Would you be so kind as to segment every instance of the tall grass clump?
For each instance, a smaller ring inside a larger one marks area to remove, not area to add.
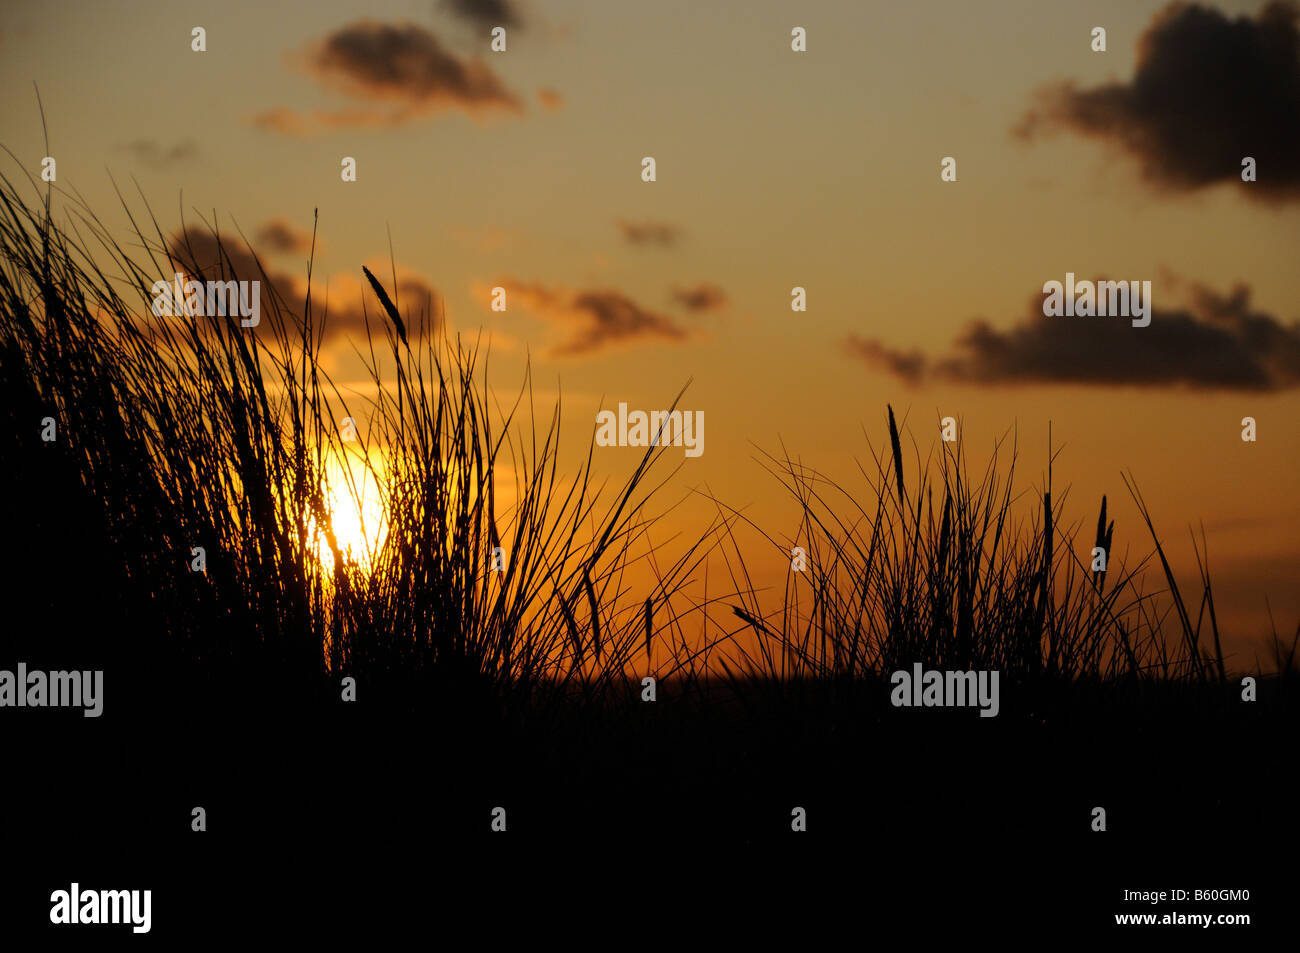
[[[1053,496],[1051,459],[1044,484],[1030,496],[1012,491],[1018,456],[1014,433],[998,441],[986,470],[973,479],[960,440],[943,444],[939,457],[907,463],[892,407],[887,410],[888,446],[860,468],[866,490],[853,492],[789,456],[764,455],[764,466],[783,483],[798,505],[799,529],[790,540],[763,534],[783,555],[800,545],[807,551],[807,571],[790,573],[779,607],[766,610],[753,586],[738,586],[745,595],[732,609],[758,640],[746,659],[752,670],[783,679],[837,679],[884,674],[919,662],[939,668],[1000,670],[1015,677],[1104,682],[1124,679],[1224,683],[1227,675],[1208,569],[1197,548],[1201,590],[1193,602],[1179,586],[1158,537],[1145,501],[1129,476],[1124,478],[1155,549],[1149,555],[1129,562],[1113,550],[1115,523],[1107,519],[1107,498],[1101,499],[1095,531],[1065,521],[1063,494]],[[1143,570],[1156,559],[1165,589],[1149,593],[1142,591]],[[1093,549],[1106,551],[1106,571],[1093,571]],[[749,581],[738,548],[732,578]],[[1289,654],[1277,641],[1279,658]]]
[[[341,394],[318,360],[329,315],[308,290],[302,302],[285,302],[256,258],[254,272],[213,224],[207,232],[216,253],[201,256],[188,240],[167,239],[151,214],[126,249],[84,205],[73,201],[66,225],[55,221],[49,192],[29,202],[6,177],[0,181],[0,401],[12,437],[3,479],[7,513],[15,538],[43,545],[15,587],[50,596],[42,609],[63,635],[35,631],[19,650],[53,652],[61,639],[69,656],[90,650],[217,682],[233,672],[312,692],[344,673],[437,689],[400,695],[406,702],[468,693],[489,700],[534,704],[544,696],[592,698],[620,681],[631,657],[651,650],[643,606],[665,607],[705,554],[702,539],[657,573],[654,591],[630,593],[623,580],[630,565],[653,556],[650,474],[663,449],[650,447],[626,482],[611,492],[593,478],[591,451],[573,479],[560,472],[560,406],[539,424],[528,380],[508,410],[491,404],[480,347],[438,333],[432,314],[401,314],[378,278],[364,270],[377,310],[367,305],[364,347],[376,394],[361,407]],[[235,316],[153,316],[150,287],[176,273],[216,280],[261,280],[261,326],[244,329]],[[364,561],[341,545],[333,529],[332,501],[360,492],[350,470],[329,464],[359,457],[379,488],[384,526]],[[70,553],[81,554],[96,589],[76,619],[45,578],[51,565],[68,565]],[[676,641],[659,650],[662,672],[678,672],[693,664]],[[359,444],[342,439],[340,419],[359,420]],[[55,441],[42,439],[42,420],[58,427]],[[504,572],[492,572],[495,548],[504,550]],[[206,554],[206,572],[192,570],[199,547]]]

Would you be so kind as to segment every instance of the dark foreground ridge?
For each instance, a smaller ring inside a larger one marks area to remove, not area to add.
[[[32,875],[6,899],[7,917],[30,921],[74,875],[85,885],[151,887],[157,937],[190,937],[196,923],[233,939],[255,922],[282,923],[287,909],[316,910],[312,897],[348,898],[304,930],[375,927],[370,910],[383,910],[393,930],[454,906],[490,912],[520,891],[526,903],[588,883],[598,895],[613,882],[656,890],[705,878],[722,899],[763,869],[763,888],[785,898],[801,890],[847,891],[856,897],[850,919],[973,918],[1012,932],[1031,924],[1086,934],[1114,930],[1112,913],[1185,910],[1253,913],[1256,933],[1282,925],[1282,901],[1268,855],[1293,848],[1294,705],[1279,683],[1264,682],[1257,705],[1243,705],[1214,687],[1100,691],[1069,684],[1008,687],[998,719],[980,719],[973,710],[911,711],[890,707],[885,683],[836,686],[749,684],[744,698],[721,686],[712,696],[675,697],[669,683],[651,705],[629,684],[626,701],[598,709],[558,711],[545,721],[513,726],[399,699],[414,686],[366,685],[366,698],[344,705],[330,685],[308,695],[256,680],[203,692],[152,692],[110,671],[104,678],[122,694],[69,750],[71,712],[21,712],[5,755],[18,770],[6,800],[7,842]],[[1177,887],[1250,889],[1249,904],[1121,904],[1122,890]],[[204,806],[208,830],[191,832],[190,808]],[[1089,828],[1095,806],[1106,808],[1107,831]],[[506,808],[506,831],[491,829],[496,807]],[[806,810],[806,831],[791,830],[796,807]]]

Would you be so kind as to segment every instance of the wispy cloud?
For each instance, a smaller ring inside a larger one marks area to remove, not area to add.
[[[673,286],[672,294],[675,301],[688,311],[699,312],[716,310],[724,306],[727,302],[727,295],[721,288],[713,284],[703,282],[690,286]]]
[[[149,165],[159,167],[196,158],[199,151],[195,142],[190,139],[179,141],[169,146],[165,146],[153,138],[138,138],[129,142],[118,145],[118,149],[129,153],[136,159]]]
[[[673,246],[678,242],[682,234],[681,227],[669,223],[648,221],[644,222],[631,222],[619,219],[615,223],[623,238],[633,245],[648,245]]]
[[[682,341],[689,336],[689,332],[670,317],[645,308],[620,291],[609,289],[572,289],[553,287],[506,278],[496,281],[497,286],[505,288],[510,309],[520,306],[538,315],[562,332],[562,340],[552,346],[551,353],[558,357],[590,354],[615,346],[650,340]],[[485,300],[488,294],[485,288],[479,287],[475,291]]]
[[[563,107],[565,101],[563,95],[558,91],[547,87],[537,89],[537,95],[539,102],[544,109],[552,112],[557,111]]]

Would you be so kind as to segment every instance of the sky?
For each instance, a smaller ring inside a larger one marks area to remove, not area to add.
[[[528,362],[542,403],[563,393],[567,457],[577,470],[601,407],[662,408],[689,382],[681,407],[705,413],[705,453],[681,460],[668,495],[687,499],[667,525],[687,530],[709,521],[712,494],[780,536],[796,532],[795,508],[755,457],[784,450],[851,486],[862,487],[856,463],[886,442],[886,404],[908,423],[923,455],[937,448],[941,416],[961,419],[963,447],[978,470],[998,436],[1016,428],[1023,488],[1041,486],[1052,441],[1056,490],[1070,486],[1067,518],[1089,525],[1107,493],[1119,553],[1151,548],[1119,475],[1135,477],[1174,564],[1195,578],[1188,528],[1204,526],[1225,648],[1249,664],[1269,626],[1265,597],[1284,637],[1300,619],[1297,387],[1300,383],[1300,87],[1294,6],[1249,2],[1173,7],[1157,2],[1048,3],[604,2],[477,0],[389,3],[10,2],[0,8],[0,140],[23,170],[38,175],[43,155],[57,158],[58,186],[78,192],[112,230],[128,227],[114,184],[138,213],[142,194],[171,236],[216,214],[224,235],[240,231],[287,288],[304,279],[313,218],[318,213],[314,293],[329,289],[339,311],[324,365],[343,384],[367,377],[351,348],[359,329],[347,302],[360,295],[362,263],[383,277],[396,260],[399,306],[436,292],[449,330],[491,342],[491,380],[504,396],[516,392]],[[1043,316],[1043,284],[1076,277],[1151,281],[1154,318],[1145,329],[1120,318]],[[598,448],[596,465],[621,483],[640,453],[633,448]],[[754,550],[752,569],[780,590],[789,557]],[[1241,182],[1240,158],[1257,158],[1257,181]],[[491,288],[506,288],[506,312],[491,311]],[[791,311],[791,288],[806,289],[807,311]],[[342,157],[356,159],[356,182],[341,180]],[[505,26],[506,51],[491,50],[493,26]],[[956,182],[940,179],[943,158],[956,158]],[[1257,441],[1240,439],[1245,416],[1257,420]],[[806,52],[791,50],[793,28],[806,30]],[[644,156],[656,159],[656,181],[642,181]],[[193,27],[206,30],[206,51],[191,49]],[[1106,51],[1091,49],[1097,26],[1106,29]],[[46,152],[34,82],[49,126]]]

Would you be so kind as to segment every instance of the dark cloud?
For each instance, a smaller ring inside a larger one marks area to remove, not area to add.
[[[507,27],[520,27],[524,25],[523,19],[514,3],[509,0],[442,0],[442,6],[451,10],[454,14],[479,26],[488,27],[502,26]]]
[[[846,351],[873,366],[879,367],[911,384],[918,383],[926,371],[926,357],[918,350],[906,353],[891,349],[874,339],[864,339],[853,333],[845,342]]]
[[[264,223],[257,233],[256,240],[259,246],[275,252],[294,253],[308,253],[312,247],[312,234],[306,230],[300,229],[280,217]],[[317,251],[321,250],[318,243]]]
[[[383,338],[388,320],[368,284],[352,276],[335,275],[330,281],[327,298],[318,290],[313,290],[313,308],[323,302],[328,305],[325,314],[326,342],[345,337],[356,341],[363,348],[368,326],[370,333]],[[407,333],[412,340],[441,329],[443,317],[441,298],[433,287],[417,275],[399,268],[395,285],[388,262],[375,261],[369,266],[399,310]]]
[[[1020,120],[1015,132],[1026,139],[1060,127],[1112,142],[1137,158],[1146,181],[1172,190],[1189,190],[1223,182],[1241,182],[1242,158],[1252,156],[1258,163],[1258,182],[1241,184],[1258,199],[1278,201],[1300,198],[1300,8],[1292,0],[1273,0],[1253,20],[1245,16],[1234,19],[1204,6],[1174,3],[1160,12],[1140,40],[1136,72],[1130,84],[1111,83],[1083,90],[1068,81],[1038,90],[1038,104]]]
[[[728,300],[724,291],[716,285],[705,283],[700,283],[690,287],[673,287],[672,293],[675,300],[684,308],[693,312],[714,310],[722,307]]]
[[[264,338],[271,337],[269,318],[273,310],[273,300],[292,309],[301,306],[296,279],[291,274],[271,269],[264,272],[252,250],[235,235],[221,235],[220,242],[212,232],[204,228],[183,228],[172,235],[167,244],[167,251],[173,260],[176,268],[185,278],[202,282],[235,280],[260,282],[259,299],[260,323],[255,326],[255,333]],[[211,326],[200,319],[199,328],[207,331]],[[170,284],[173,276],[166,274],[158,277]]]
[[[154,139],[139,138],[120,145],[118,149],[128,152],[136,159],[152,166],[162,166],[195,158],[199,152],[197,146],[190,138],[165,147]]]
[[[549,288],[539,284],[505,279],[497,283],[506,289],[510,303],[519,302],[527,309],[535,312],[566,333],[566,339],[552,349],[555,355],[574,355],[592,353],[614,345],[655,338],[677,341],[687,338],[688,332],[669,317],[644,308],[619,291],[606,289],[592,290]]]
[[[678,226],[666,223],[652,222],[633,223],[619,219],[615,224],[625,239],[631,244],[638,245],[658,244],[664,246],[671,246],[676,244],[682,233]]]
[[[522,100],[506,86],[482,60],[462,58],[444,48],[438,38],[426,28],[411,23],[387,24],[364,19],[341,28],[310,45],[303,56],[307,71],[320,81],[364,102],[368,106],[298,113],[280,105],[256,114],[251,121],[258,127],[289,134],[303,134],[326,129],[398,125],[442,111],[458,109],[476,117],[494,111],[517,114],[524,112]]]
[[[213,280],[235,278],[242,280],[258,280],[272,285],[280,296],[290,303],[296,296],[296,280],[293,275],[271,268],[264,272],[255,253],[235,235],[222,234],[220,240],[208,229],[190,227],[176,232],[168,242],[167,251],[177,263],[199,280]]]
[[[1251,308],[1249,287],[1239,284],[1226,296],[1193,284],[1187,307],[1174,310],[1153,309],[1149,327],[1134,328],[1127,317],[1047,317],[1042,314],[1042,295],[1032,299],[1027,316],[1015,327],[1001,332],[982,319],[972,322],[958,337],[949,356],[932,360],[919,351],[905,352],[892,349],[877,340],[852,335],[846,342],[847,352],[912,384],[928,380],[976,384],[1067,383],[1096,385],[1165,386],[1263,392],[1279,391],[1300,386],[1300,321],[1286,326],[1274,317]]]
[[[411,23],[392,25],[365,20],[347,26],[323,38],[310,53],[310,66],[320,78],[338,83],[346,92],[363,99],[392,101],[423,110],[442,107],[458,107],[471,112],[495,108],[521,112],[520,98],[508,91],[488,66],[478,60],[464,60],[443,48],[436,35],[422,27]]]
[[[260,281],[260,321],[256,333],[269,338],[273,300],[293,315],[301,316],[307,288],[306,278],[267,266],[238,238],[223,234],[220,241],[207,229],[190,228],[176,232],[168,242],[168,250],[184,275],[200,281],[231,280]],[[332,276],[327,283],[315,279],[312,291],[313,324],[319,329],[323,320],[326,344],[341,338],[364,338],[368,313],[371,332],[382,336],[386,319],[367,285],[363,285],[359,267],[355,276],[348,274]],[[440,327],[441,309],[436,291],[420,277],[399,267],[396,285],[392,283],[390,266],[371,265],[403,315],[408,332],[412,337]]]

